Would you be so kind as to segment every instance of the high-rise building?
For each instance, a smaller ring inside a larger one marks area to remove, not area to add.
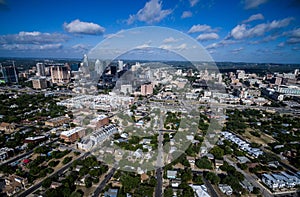
[[[83,60],[83,65],[84,67],[88,67],[89,66],[88,57],[85,53],[84,55]]]
[[[119,60],[118,63],[118,70],[121,71],[122,71],[124,66],[123,61]]]
[[[70,74],[68,68],[64,66],[52,66],[50,72],[51,70],[51,75],[52,83],[68,83],[70,80]]]
[[[95,61],[95,71],[96,71],[98,75],[102,75],[104,70],[104,66],[102,62],[98,59]]]
[[[114,77],[117,73],[117,67],[115,65],[111,65],[110,68],[111,75],[114,75]]]
[[[145,96],[153,94],[153,85],[151,84],[145,84],[141,86],[141,93],[144,97]]]
[[[121,85],[121,87],[120,92],[121,92],[126,95],[129,94],[131,94],[133,90],[132,85],[130,84],[126,85]]]
[[[42,63],[38,63],[36,64],[37,70],[37,71],[36,75],[39,76],[46,76],[45,67],[46,66]]]
[[[18,72],[15,66],[14,65],[12,66],[4,66],[4,68],[1,64],[0,67],[1,65],[0,69],[2,74],[3,80],[4,78],[5,83],[18,83]]]
[[[37,78],[32,78],[32,84],[34,89],[43,89],[47,88],[47,82],[46,77],[42,77],[38,78],[36,77]]]

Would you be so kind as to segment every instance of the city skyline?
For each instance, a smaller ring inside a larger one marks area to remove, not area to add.
[[[281,1],[256,0],[232,1],[228,2],[216,1],[201,1],[197,0],[183,1],[158,0],[138,1],[112,1],[102,2],[64,1],[60,2],[42,1],[19,1],[1,0],[0,5],[0,15],[2,27],[0,31],[0,57],[7,57],[69,58],[81,58],[83,54],[87,53],[99,43],[129,29],[146,26],[160,26],[174,29],[190,36],[206,49],[215,61],[283,63],[300,63],[300,2],[295,0]],[[193,49],[171,36],[165,37],[161,36],[162,44],[155,43],[158,48],[174,50],[188,51]],[[151,47],[151,40],[147,40],[144,44]],[[126,46],[126,40],[122,43]]]

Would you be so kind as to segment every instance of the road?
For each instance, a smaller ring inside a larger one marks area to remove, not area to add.
[[[92,196],[92,197],[96,197],[100,196],[100,194],[105,186],[106,186],[107,182],[110,180],[114,173],[115,173],[116,169],[114,166],[110,171],[105,177],[103,181],[98,185]]]
[[[61,174],[72,165],[73,162],[75,161],[83,158],[86,157],[91,154],[90,152],[86,152],[86,153],[76,159],[71,162],[70,162],[57,171],[52,173],[52,174],[47,177],[34,185],[29,188],[25,191],[17,195],[17,196],[21,197],[25,197],[27,196],[36,190],[40,187],[41,187],[43,181],[47,178],[51,178],[55,176],[56,174],[59,175]]]
[[[2,162],[1,164],[0,162],[0,165],[4,165],[10,163],[12,163],[19,160],[20,159],[21,159],[27,156],[32,154],[34,151],[32,150],[29,151],[24,153],[20,155],[18,155],[14,157]],[[54,140],[46,143],[46,145],[51,144],[59,140],[57,139]]]
[[[204,183],[208,190],[211,197],[219,197],[219,196],[215,190],[212,186],[210,182],[209,184],[209,180],[208,182],[203,176],[203,179]]]
[[[162,185],[163,179],[162,175],[164,163],[163,160],[163,137],[162,132],[161,130],[163,129],[164,121],[163,115],[161,112],[160,119],[160,123],[158,131],[159,134],[158,139],[158,150],[157,163],[157,167],[156,172],[157,184],[155,190],[155,197],[161,197],[162,195]]]
[[[246,180],[247,180],[255,187],[256,187],[260,188],[261,192],[264,197],[273,197],[273,194],[256,180],[257,178],[256,176],[249,174],[245,172],[236,166],[237,165],[226,157],[224,157],[224,161],[225,161],[229,164],[235,167],[237,171],[241,172],[244,176]]]

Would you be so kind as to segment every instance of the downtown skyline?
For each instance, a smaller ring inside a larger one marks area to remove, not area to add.
[[[158,26],[171,28],[188,35],[194,39],[205,48],[215,61],[249,62],[258,63],[300,63],[300,2],[296,0],[281,1],[277,0],[262,0],[224,1],[183,0],[173,1],[169,0],[127,1],[91,1],[87,2],[66,0],[58,2],[30,0],[25,2],[20,0],[15,1],[9,0],[0,0],[0,15],[2,27],[0,31],[0,57],[26,57],[49,58],[80,58],[102,41],[113,37],[116,33],[137,27],[150,26]],[[189,51],[194,49],[188,47],[171,36],[161,37],[162,43],[154,46],[160,46],[164,49]],[[143,43],[151,48],[151,38]],[[122,43],[126,46],[126,40]]]

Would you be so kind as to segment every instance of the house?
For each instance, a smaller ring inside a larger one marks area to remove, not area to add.
[[[173,179],[172,181],[171,179],[171,186],[174,188],[178,188],[181,183],[181,180],[177,180]]]
[[[5,185],[4,192],[9,196],[11,196],[17,193],[23,189],[26,189],[27,183],[28,185],[28,180],[27,178],[23,178],[19,176],[12,174],[14,175],[9,175],[9,176],[5,178],[5,182],[6,186]]]
[[[195,194],[196,194],[197,197],[210,197],[210,196],[205,185],[196,185],[190,184],[189,186],[193,189]]]
[[[11,123],[2,122],[0,125],[0,130],[4,131],[6,135],[7,134],[10,134],[14,132],[16,127],[17,126],[13,123],[9,124]]]
[[[55,189],[61,186],[62,184],[63,183],[56,182],[52,182],[50,186],[50,188]]]
[[[216,171],[217,170],[219,170],[220,166],[221,166],[225,163],[223,162],[225,161],[221,160],[216,159],[215,162]]]
[[[167,173],[167,178],[170,179],[176,179],[177,177],[177,171],[172,170],[168,170]]]
[[[104,197],[117,197],[118,191],[118,189],[109,189],[108,191],[104,193]]]
[[[262,182],[267,185],[270,189],[275,190],[277,190],[279,187],[278,181],[271,176],[272,175],[266,174],[262,174]]]
[[[243,164],[251,161],[246,157],[244,156],[238,156],[236,157],[239,163]]]
[[[233,191],[233,189],[231,188],[232,187],[226,184],[219,184],[219,188],[221,191],[223,193],[227,195],[232,195]]]

